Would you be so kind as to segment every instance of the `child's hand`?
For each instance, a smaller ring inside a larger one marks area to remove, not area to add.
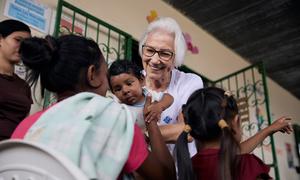
[[[145,119],[145,122],[148,123],[152,121],[156,121],[156,122],[160,120],[162,111],[163,111],[163,107],[161,107],[159,103],[155,102],[151,104],[147,107],[147,113],[144,119]]]
[[[289,134],[293,131],[292,129],[291,122],[291,118],[287,117],[282,117],[278,119],[273,122],[268,128],[270,129],[271,133],[275,133],[279,131],[283,133],[287,133]]]
[[[159,111],[159,106],[155,105],[155,103],[151,103],[151,96],[147,96],[146,99],[146,101],[144,107],[144,119],[145,123],[149,123],[154,120],[157,121],[160,119],[161,112],[159,115],[157,115]]]

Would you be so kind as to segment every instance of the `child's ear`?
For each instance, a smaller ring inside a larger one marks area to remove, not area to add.
[[[235,116],[232,122],[234,123],[234,125],[238,127],[240,124],[240,120],[239,115],[235,115]]]
[[[99,73],[101,73],[97,71],[95,66],[94,65],[90,65],[87,72],[87,81],[90,86],[94,88],[97,88],[101,86],[103,82],[102,81],[100,77],[99,79]]]

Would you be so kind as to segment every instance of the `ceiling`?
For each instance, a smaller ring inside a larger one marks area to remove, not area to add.
[[[252,64],[261,61],[265,62],[267,75],[299,99],[300,99],[300,1],[296,0],[163,0],[170,4],[180,11],[201,27]]]

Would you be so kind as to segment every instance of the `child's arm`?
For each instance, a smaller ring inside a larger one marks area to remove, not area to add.
[[[170,94],[166,93],[164,93],[162,99],[153,103],[146,107],[146,111],[145,112],[146,116],[145,118],[145,122],[149,123],[150,121],[154,120],[158,121],[160,118],[162,112],[166,109],[172,104],[174,99],[173,98]]]
[[[138,170],[137,172],[145,177],[145,179],[159,179],[154,177],[159,175],[159,173],[154,171],[153,170],[155,165],[156,169],[160,169],[160,172],[163,172],[165,177],[161,179],[176,179],[176,175],[175,164],[173,159],[168,149],[167,148],[159,129],[158,124],[154,121],[152,121],[146,125],[149,133],[149,138],[151,149],[151,151],[146,159],[144,163],[144,165],[146,161],[150,170],[151,169],[152,173],[150,173],[152,177],[144,175],[143,174],[143,170],[142,172]],[[159,162],[157,162],[149,160],[152,158]]]
[[[245,141],[241,143],[241,154],[244,154],[252,152],[260,143],[262,143],[265,138],[270,135],[279,131],[283,132],[281,133],[285,133],[285,132],[289,134],[292,132],[292,128],[290,122],[291,118],[283,117],[281,117],[275,121],[269,126],[263,129]]]
[[[149,140],[151,148],[151,151],[148,156],[142,164],[137,170],[137,173],[146,179],[176,179],[176,175],[175,164],[171,155],[168,149],[167,148],[159,129],[158,125],[157,125],[156,121],[149,121],[151,122],[145,124],[148,130],[149,136]],[[146,97],[146,99],[145,108],[147,108],[150,104],[151,106],[151,97]]]
[[[164,93],[163,97],[162,98],[158,103],[164,110],[171,106],[174,100],[173,96],[172,96],[168,93]]]

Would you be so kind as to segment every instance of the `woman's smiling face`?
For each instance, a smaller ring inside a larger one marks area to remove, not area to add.
[[[146,40],[144,45],[151,48],[155,49],[155,51],[157,51],[173,53],[169,60],[162,59],[157,52],[152,56],[150,57],[145,55],[145,49],[143,48],[142,58],[143,62],[143,66],[146,73],[147,78],[154,80],[159,80],[170,74],[170,72],[174,67],[174,59],[175,55],[174,48],[174,35],[171,33],[164,31],[160,30],[156,30],[156,31],[151,32],[148,36],[147,40]]]

